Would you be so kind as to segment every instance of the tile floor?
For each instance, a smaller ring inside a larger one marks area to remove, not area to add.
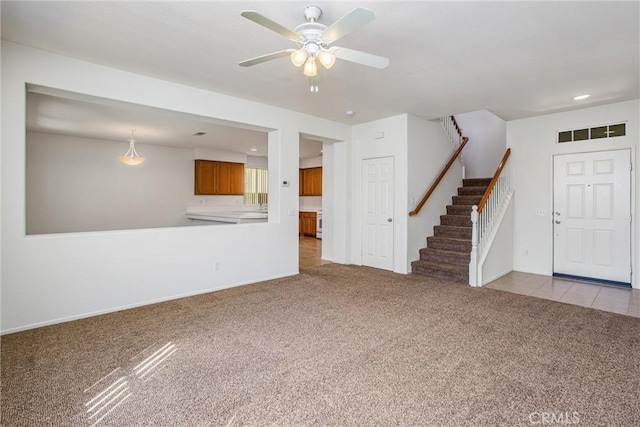
[[[519,272],[512,272],[486,285],[484,287],[557,301],[636,317],[640,317],[640,290],[614,286],[600,285],[546,276]]]
[[[299,238],[299,269],[307,268],[320,265],[331,263],[321,259],[322,246],[322,240],[313,237],[301,236]]]

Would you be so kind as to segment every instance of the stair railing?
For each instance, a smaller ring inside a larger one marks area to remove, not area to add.
[[[441,171],[440,173],[420,201],[416,206],[415,209],[409,212],[409,216],[414,216],[418,214],[424,205],[435,190],[462,151],[462,150],[468,141],[467,137],[461,136],[461,143],[448,162]]]
[[[510,167],[508,161],[511,151],[510,147],[506,151],[488,187],[478,205],[474,205],[471,212],[472,232],[471,251],[469,269],[469,284],[472,286],[481,286],[481,275],[479,271],[479,261],[483,261],[489,246],[489,242],[495,235],[501,214],[510,198],[513,193],[510,178]]]
[[[462,143],[464,137],[460,128],[454,116],[440,117],[440,123],[449,139],[454,147],[455,148],[459,147]]]

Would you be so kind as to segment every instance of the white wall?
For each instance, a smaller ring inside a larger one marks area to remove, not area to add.
[[[353,227],[351,220],[353,207],[351,202],[353,191],[349,184],[352,180],[353,172],[350,168],[352,160],[351,142],[345,141],[331,144],[331,153],[325,151],[325,156],[333,155],[331,160],[326,161],[333,166],[331,179],[323,172],[323,184],[332,187],[332,193],[323,193],[323,213],[325,220],[330,214],[330,233],[332,246],[331,251],[333,261],[339,263],[354,263],[351,256],[352,250],[351,236],[350,232]],[[323,236],[323,247],[327,244]],[[326,142],[323,147],[326,151]],[[333,199],[329,199],[332,195]]]
[[[408,167],[406,172],[408,181],[408,207],[407,212],[413,210],[436,178],[455,150],[451,144],[438,121],[425,121],[413,116],[408,116]],[[460,162],[455,162],[445,177],[423,207],[418,215],[408,218],[407,243],[407,270],[411,269],[411,261],[419,259],[419,249],[426,247],[426,238],[433,235],[433,226],[440,224],[440,215],[446,214],[446,206],[452,203],[451,197],[457,194],[457,187],[462,186],[462,167]]]
[[[334,156],[334,143],[328,142],[323,142],[323,152],[322,161],[323,172],[322,176],[323,184],[323,194],[320,201],[320,206],[323,211],[323,230],[321,256],[323,260],[333,261],[334,237],[334,207],[335,199],[334,176],[335,170],[333,158]]]
[[[27,234],[34,234],[161,227],[191,225],[185,214],[187,204],[193,196],[193,177],[194,169],[191,149],[138,144],[137,149],[147,159],[143,164],[134,167],[122,164],[118,159],[128,148],[128,142],[107,141],[33,132],[27,132],[26,193]]]
[[[300,133],[317,135],[349,144],[350,130],[348,126],[306,115],[56,55],[3,41],[2,46],[2,301],[2,331],[6,333],[144,304],[297,273],[298,269],[298,151]],[[178,111],[271,129],[268,145],[270,213],[268,223],[258,224],[188,227],[25,236],[25,88],[27,83],[121,101]],[[338,188],[334,206],[337,218],[347,213],[345,189]],[[291,180],[291,187],[281,187],[281,180]],[[335,246],[347,246],[345,239],[337,239]],[[213,270],[214,261],[220,262],[220,270]],[[344,165],[346,160],[338,155],[338,165]],[[339,227],[343,229],[348,225],[342,222]],[[345,171],[336,171],[342,177]]]
[[[245,167],[263,169],[268,169],[268,159],[267,157],[259,156],[253,156],[250,155],[246,156],[246,162]]]
[[[217,149],[197,147],[192,150],[192,159],[208,160],[228,162],[239,163],[246,164],[248,157],[246,154]]]
[[[407,262],[407,237],[406,233],[408,217],[407,203],[407,126],[408,116],[404,114],[398,116],[358,125],[353,127],[351,162],[350,172],[351,176],[350,183],[352,187],[351,198],[351,220],[352,224],[350,232],[351,244],[351,263],[358,265],[362,264],[361,248],[362,244],[362,171],[362,159],[386,157],[394,157],[394,210],[393,214],[394,232],[394,254],[393,271],[400,273],[408,273]]]
[[[456,114],[455,118],[462,131],[463,135],[468,137],[469,140],[463,151],[462,155],[465,165],[465,176],[468,178],[488,178],[492,177],[496,170],[498,165],[504,154],[506,149],[506,122],[492,113],[486,110],[478,111],[460,114]]]
[[[512,174],[515,191],[514,230],[514,270],[547,275],[553,274],[553,240],[551,219],[553,194],[552,167],[553,155],[571,153],[630,148],[634,165],[632,176],[632,204],[633,208],[632,241],[632,252],[633,270],[638,272],[638,243],[639,239],[637,221],[639,210],[637,160],[638,152],[640,115],[639,100],[625,102],[507,122],[507,146],[512,148],[511,159]],[[596,140],[557,144],[557,132],[605,124],[612,124],[626,122],[626,136]],[[637,274],[633,274],[633,286],[638,288]],[[545,210],[546,216],[536,216],[536,210]]]
[[[301,168],[305,168],[322,167],[323,165],[323,156],[317,156],[313,157],[301,159],[300,158],[299,167]]]

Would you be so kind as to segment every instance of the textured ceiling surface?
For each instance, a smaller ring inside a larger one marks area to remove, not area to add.
[[[349,124],[361,123],[407,112],[427,120],[446,115],[485,109],[508,121],[547,113],[640,98],[640,3],[636,1],[516,1],[512,2],[466,1],[326,1],[314,2],[324,10],[320,21],[329,25],[358,6],[373,10],[377,19],[337,41],[335,45],[388,57],[391,64],[383,71],[340,60],[332,69],[321,74],[319,93],[310,93],[307,79],[286,57],[248,68],[238,66],[239,61],[295,46],[293,42],[240,16],[242,10],[255,10],[291,30],[304,21],[303,11],[308,2],[217,2],[127,2],[113,1],[91,2],[2,2],[2,39],[120,69],[277,106]],[[579,103],[571,99],[587,92],[591,97]],[[348,109],[356,112],[351,118],[344,115]]]

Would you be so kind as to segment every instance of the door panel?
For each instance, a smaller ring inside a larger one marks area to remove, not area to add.
[[[363,265],[389,270],[393,270],[393,246],[394,238],[393,215],[393,188],[394,184],[393,177],[393,157],[370,159],[363,160],[362,170],[363,176],[363,205],[362,260]]]
[[[558,273],[628,283],[631,279],[631,197],[630,150],[613,150],[600,152],[558,155],[554,157],[554,273]]]

